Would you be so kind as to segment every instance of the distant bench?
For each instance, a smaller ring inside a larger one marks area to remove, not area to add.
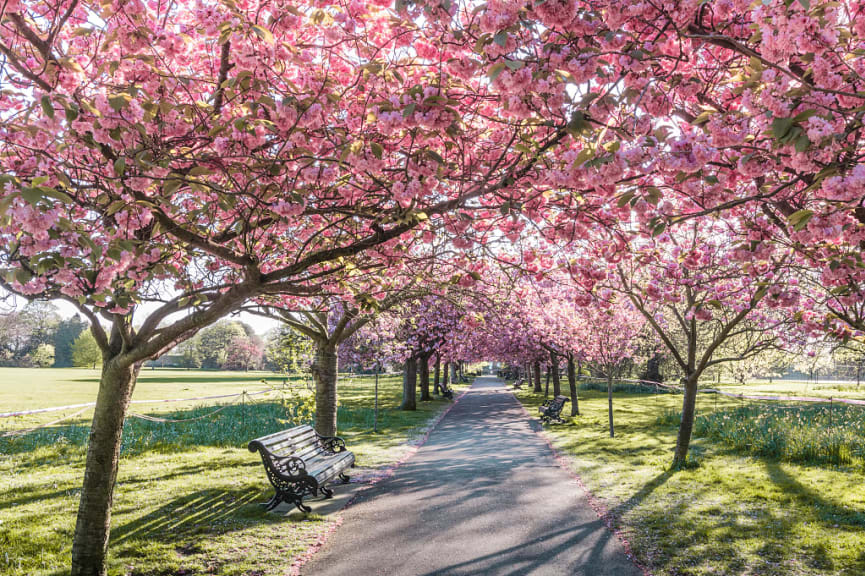
[[[542,406],[538,407],[541,414],[541,421],[545,423],[558,422],[564,422],[561,416],[561,413],[566,402],[571,401],[568,397],[560,395],[553,399],[545,401]]]
[[[306,513],[312,509],[302,503],[305,496],[315,497],[320,493],[327,498],[332,497],[333,491],[325,485],[338,477],[345,484],[350,478],[343,472],[354,465],[355,455],[346,449],[342,438],[320,436],[310,425],[303,425],[252,440],[247,446],[250,451],[260,453],[267,475],[276,492],[267,505],[267,510],[271,510],[283,502],[294,504],[297,508]]]
[[[521,378],[515,381],[512,385],[515,390],[521,390],[523,385],[525,384],[525,381]]]

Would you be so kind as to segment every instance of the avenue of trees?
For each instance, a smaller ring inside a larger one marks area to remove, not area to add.
[[[0,8],[0,150],[0,288],[32,301],[65,300],[88,321],[102,367],[72,550],[72,576],[103,576],[124,419],[142,364],[180,346],[191,362],[249,367],[262,349],[242,328],[219,320],[244,308],[275,317],[313,342],[317,430],[328,435],[336,430],[338,356],[354,349],[359,363],[402,362],[406,367],[405,409],[413,409],[416,377],[425,401],[430,377],[455,378],[466,361],[492,357],[525,367],[539,390],[544,365],[556,394],[562,391],[558,367],[565,364],[571,393],[576,372],[586,368],[611,381],[624,365],[664,360],[685,388],[674,466],[687,463],[698,380],[734,359],[755,357],[775,348],[804,349],[823,338],[855,349],[865,330],[865,122],[865,5],[857,0],[678,2],[550,0],[538,3],[445,1],[303,2],[272,0],[215,3],[67,0],[11,0]],[[73,352],[37,331],[13,340],[11,355],[45,363],[49,344],[64,362]],[[217,350],[187,343],[212,338],[237,345]]]

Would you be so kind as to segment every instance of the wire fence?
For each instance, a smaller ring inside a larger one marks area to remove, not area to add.
[[[270,394],[280,393],[284,411],[289,410],[286,406],[286,394],[300,391],[307,394],[315,391],[309,373],[300,375],[302,379],[299,383],[289,384],[289,378],[283,377],[283,385],[267,387],[267,389],[251,392],[244,390],[237,393],[197,396],[185,398],[177,398],[146,400],[134,400],[129,403],[133,406],[216,401],[228,401],[215,407],[211,411],[186,418],[172,418],[130,411],[125,418],[164,424],[182,424],[211,418],[232,407],[265,397]],[[0,438],[12,438],[71,423],[96,406],[96,402],[83,403],[15,411],[0,413],[0,420],[18,418],[24,418],[36,415],[75,410],[71,413],[51,421],[23,428],[0,431]],[[372,376],[364,373],[347,372],[340,375],[350,387],[356,379]],[[397,372],[379,373],[380,378],[397,375]],[[196,407],[196,411],[205,407],[203,404]],[[293,398],[294,402],[299,403],[298,398]]]
[[[847,398],[777,395],[735,393],[713,388],[699,388],[697,394],[714,394],[735,399],[776,402],[796,402],[830,404],[836,403],[859,406],[865,406],[865,400]],[[638,379],[627,379],[615,378],[612,382],[617,383],[621,382],[643,387],[654,388],[658,390],[663,390],[675,393],[683,393],[685,387],[648,380]],[[603,378],[582,376],[580,380],[596,381],[605,383],[608,381]]]

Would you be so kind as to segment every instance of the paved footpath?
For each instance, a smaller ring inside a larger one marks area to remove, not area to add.
[[[424,446],[390,477],[361,492],[356,503],[344,511],[344,523],[301,571],[304,576],[395,575],[404,576],[449,575],[536,575],[639,576],[642,572],[629,561],[617,539],[605,528],[570,475],[558,466],[547,444],[533,432],[529,421],[518,402],[499,379],[483,376],[437,426]]]

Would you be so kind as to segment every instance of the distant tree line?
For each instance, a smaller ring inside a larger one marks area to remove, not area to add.
[[[0,365],[16,367],[69,367],[88,363],[75,363],[75,349],[83,347],[89,333],[89,324],[77,315],[67,319],[62,319],[56,307],[48,302],[32,301],[22,309],[0,314]],[[85,358],[93,366],[101,361],[101,355],[92,363],[92,355]]]
[[[287,373],[302,372],[308,370],[312,346],[310,339],[285,326],[272,330],[263,338],[255,333],[251,326],[243,322],[223,320],[203,330],[199,334],[177,347],[170,353],[152,364],[158,365],[180,367],[192,369],[231,370],[268,370]]]
[[[248,324],[237,321],[220,321],[202,331],[173,350],[167,359],[170,365],[191,369],[230,370],[256,370],[264,367],[264,359],[265,343]],[[157,360],[157,365],[161,362]]]

